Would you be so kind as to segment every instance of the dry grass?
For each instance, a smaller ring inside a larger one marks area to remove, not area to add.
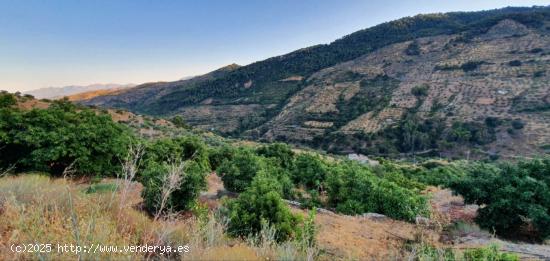
[[[170,256],[170,259],[193,260],[256,260],[275,259],[280,260],[307,259],[307,254],[299,249],[295,243],[278,244],[270,237],[246,240],[230,238],[225,234],[225,223],[211,214],[202,217],[164,216],[156,220],[136,207],[142,202],[140,195],[141,186],[135,182],[129,186],[121,186],[118,190],[88,193],[89,184],[78,184],[67,179],[52,179],[46,176],[35,174],[27,174],[18,176],[9,176],[0,178],[0,260],[18,260],[39,259],[54,260],[77,259],[92,260],[115,259],[126,259],[130,260],[148,258],[163,259],[163,256],[153,256],[140,253],[122,253],[118,254],[98,253],[57,253],[56,244],[90,245],[95,244],[123,246],[140,245],[169,245],[173,247],[189,245],[191,252],[181,255]],[[54,244],[54,251],[48,254],[25,253],[19,254],[10,251],[11,244],[31,244],[29,243]],[[105,180],[101,183],[116,184],[119,180]]]

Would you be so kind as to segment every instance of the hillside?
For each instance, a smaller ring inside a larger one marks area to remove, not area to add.
[[[355,259],[466,260],[486,260],[488,256],[497,256],[496,260],[548,259],[550,230],[549,158],[509,163],[486,163],[471,161],[423,160],[415,164],[381,158],[364,164],[340,156],[295,148],[283,143],[257,143],[228,139],[187,127],[175,118],[171,122],[133,114],[122,110],[105,110],[76,105],[65,99],[48,101],[2,92],[0,98],[0,229],[0,259],[28,260],[36,257],[30,252],[15,252],[11,247],[41,241],[51,245],[70,244],[93,248],[157,245],[174,248],[187,245],[192,250],[184,252],[168,251],[170,260],[216,260],[232,258],[236,260],[343,260]],[[83,258],[148,258],[166,254],[164,249],[144,251],[103,251],[85,252],[48,251],[40,254],[45,259]]]
[[[229,135],[270,141],[281,140],[340,153],[357,153],[394,156],[419,153],[466,157],[491,157],[540,154],[550,143],[550,136],[544,130],[549,128],[548,72],[550,48],[550,7],[535,7],[531,8],[509,8],[487,11],[421,15],[401,19],[356,32],[327,45],[318,45],[241,67],[233,67],[188,80],[165,83],[148,83],[116,94],[92,98],[83,103],[111,107],[123,108],[140,113],[163,116],[182,115],[189,124]]]
[[[86,92],[101,91],[106,91],[116,89],[123,89],[133,87],[136,85],[134,84],[91,84],[93,85],[80,86],[76,85],[60,87],[52,87],[42,88],[24,92],[24,94],[29,94],[39,99],[47,98],[48,99],[56,98],[60,98]]]

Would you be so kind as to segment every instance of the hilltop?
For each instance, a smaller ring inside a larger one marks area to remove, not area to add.
[[[266,141],[283,141],[326,150],[337,153],[357,153],[386,156],[399,156],[417,154],[437,156],[490,158],[538,155],[548,148],[550,143],[548,110],[550,102],[548,94],[550,43],[550,7],[510,8],[478,12],[461,12],[421,15],[399,19],[356,32],[326,45],[317,45],[241,67],[233,66],[191,79],[173,82],[147,83],[127,90],[82,101],[87,104],[128,109],[140,113],[168,117],[182,115],[188,124],[231,136]]]

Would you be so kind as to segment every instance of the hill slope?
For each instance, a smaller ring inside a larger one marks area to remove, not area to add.
[[[409,17],[375,26],[344,37],[328,45],[318,45],[241,67],[235,67],[187,80],[168,83],[150,83],[115,94],[93,98],[85,103],[111,107],[121,107],[142,113],[158,115],[183,115],[190,124],[228,134],[258,139],[285,140],[320,147],[337,152],[359,152],[373,154],[391,154],[424,151],[442,151],[463,146],[478,146],[480,154],[495,154],[540,153],[540,147],[550,143],[550,139],[543,130],[548,127],[548,64],[550,24],[550,7],[510,8],[479,12],[436,14]]]

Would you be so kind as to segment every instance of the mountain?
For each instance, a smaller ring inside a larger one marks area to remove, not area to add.
[[[398,156],[417,154],[456,157],[491,157],[539,154],[550,148],[550,111],[549,81],[550,53],[550,7],[508,8],[487,11],[418,15],[385,23],[353,33],[326,45],[313,46],[245,66],[231,66],[189,80],[145,84],[110,95],[100,96],[84,101],[88,104],[129,109],[135,112],[163,116],[182,115],[190,124],[229,135],[261,140],[280,140],[341,153]]]
[[[24,92],[24,94],[29,94],[39,99],[46,98],[50,99],[55,98],[61,98],[65,96],[69,96],[74,95],[80,93],[94,91],[102,90],[119,89],[129,88],[135,86],[135,84],[91,84],[93,85],[80,86],[76,85],[60,87],[52,87],[42,88]]]

